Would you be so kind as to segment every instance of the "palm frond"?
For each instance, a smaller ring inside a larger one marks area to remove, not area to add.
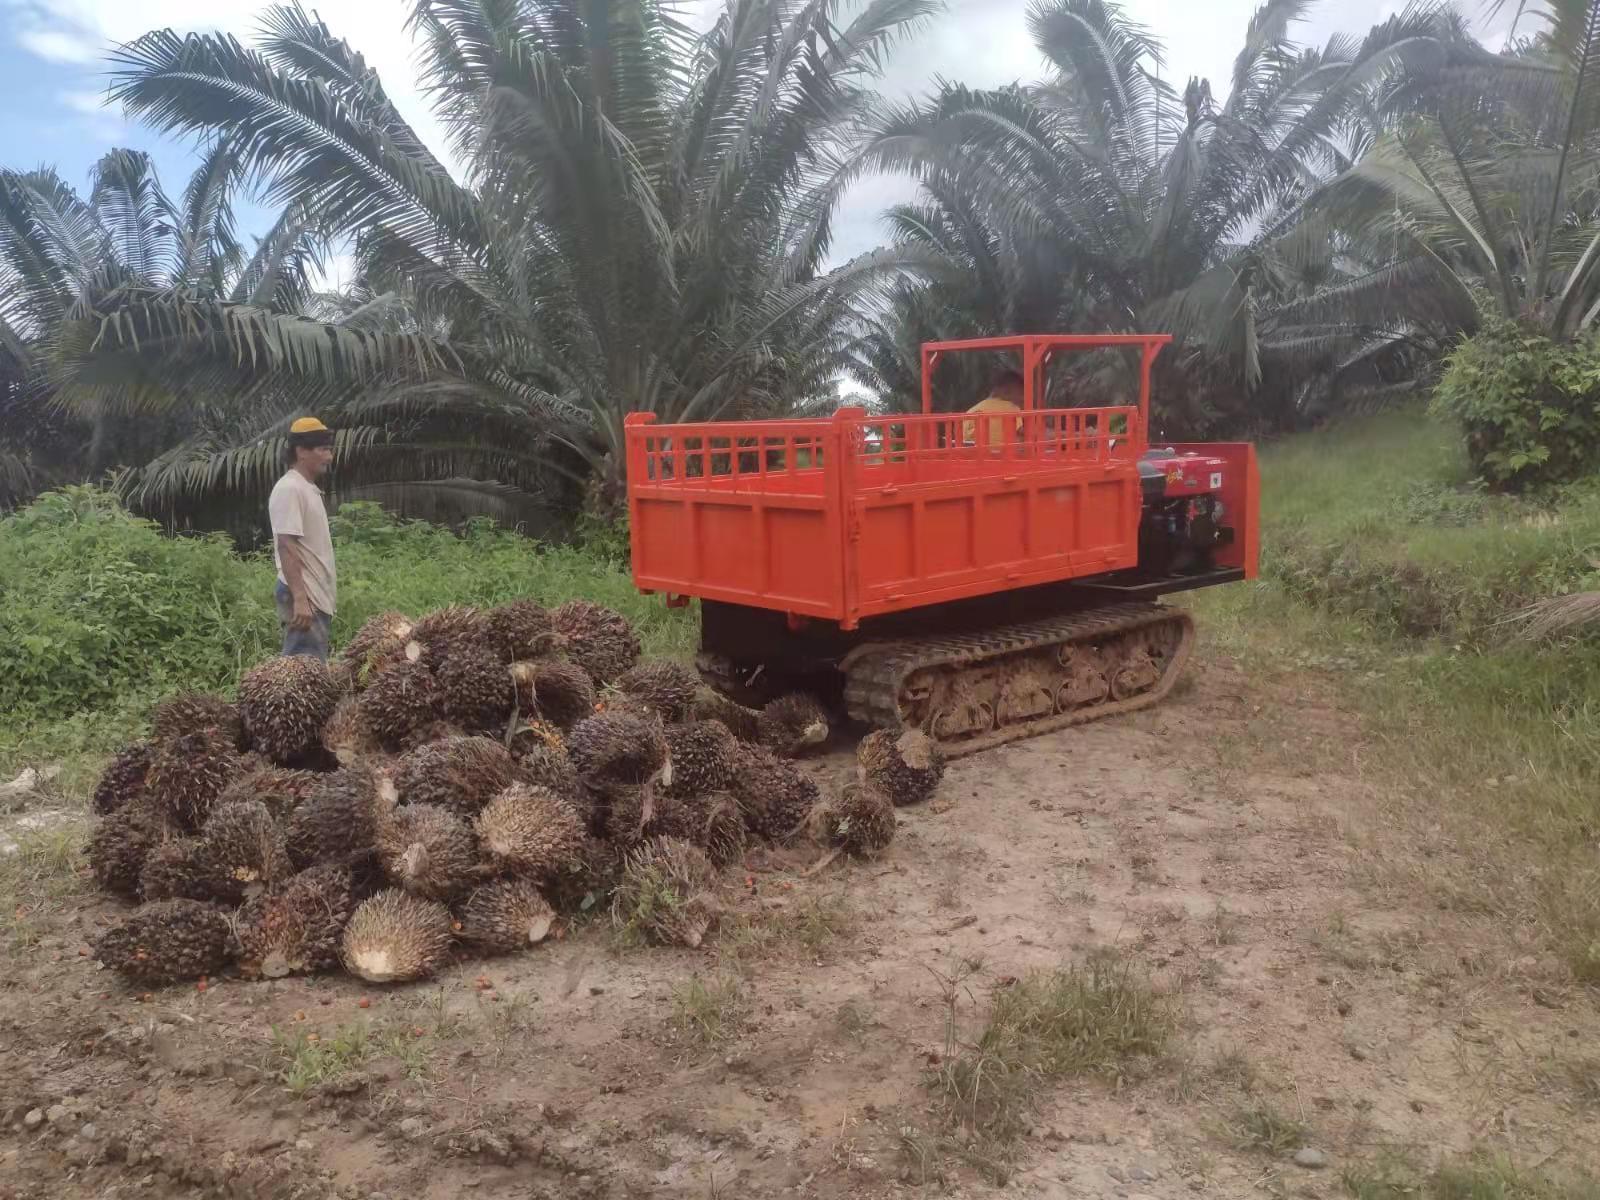
[[[1501,621],[1517,639],[1526,642],[1549,641],[1584,631],[1600,620],[1600,592],[1581,592],[1541,600],[1509,615]]]

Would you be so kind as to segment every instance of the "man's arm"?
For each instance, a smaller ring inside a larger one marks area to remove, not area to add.
[[[305,584],[299,536],[279,535],[276,539],[279,560],[285,582],[289,589],[293,600],[293,615],[289,624],[291,629],[302,631],[310,629],[314,613]]]

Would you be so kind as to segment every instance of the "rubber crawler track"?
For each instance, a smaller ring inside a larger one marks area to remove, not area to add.
[[[940,743],[948,757],[960,757],[1020,739],[1150,707],[1165,698],[1178,679],[1192,651],[1195,634],[1194,620],[1186,611],[1156,604],[1125,603],[1044,620],[962,635],[866,645],[854,650],[841,665],[846,674],[845,700],[851,717],[894,732],[905,727],[899,700],[904,682],[914,672],[933,667],[967,667],[1070,642],[1089,642],[1165,624],[1176,624],[1182,631],[1177,645],[1167,658],[1161,679],[1148,691],[1122,701],[1113,700],[1000,728],[978,736]]]

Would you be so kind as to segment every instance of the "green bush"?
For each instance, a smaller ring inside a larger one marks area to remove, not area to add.
[[[1458,422],[1464,430],[1468,455],[1475,469],[1494,486],[1513,489],[1571,480],[1592,470],[1600,443],[1600,339],[1592,337],[1572,342],[1554,342],[1543,334],[1506,322],[1495,322],[1461,344],[1450,357],[1433,399],[1435,411]]]
[[[260,569],[237,559],[225,537],[167,537],[154,524],[130,516],[110,497],[87,487],[44,495],[29,507],[0,521],[0,715],[27,718],[109,706],[126,693],[190,684],[213,688],[265,654],[276,631],[270,594],[260,580]]]
[[[69,739],[79,745],[86,712],[125,713],[151,698],[183,688],[231,691],[243,669],[276,651],[280,637],[272,598],[274,571],[269,554],[238,556],[224,537],[172,537],[121,509],[112,498],[91,488],[75,488],[47,495],[0,522],[0,714],[13,732],[30,724],[80,714]],[[451,603],[491,604],[528,596],[550,605],[580,596],[616,607],[634,622],[649,653],[684,654],[693,645],[693,617],[638,594],[626,572],[613,559],[583,549],[542,545],[485,522],[474,522],[460,535],[420,522],[395,520],[374,504],[350,503],[339,509],[331,520],[341,585],[333,639],[339,644],[371,615],[389,608],[417,615]]]

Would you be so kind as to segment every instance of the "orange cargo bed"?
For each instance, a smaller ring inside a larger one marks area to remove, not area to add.
[[[649,413],[629,416],[626,429],[633,571],[638,587],[680,598],[693,596],[831,620],[851,630],[865,617],[1010,589],[1095,575],[1136,566],[1140,504],[1138,407],[1043,409],[1001,417],[940,414],[879,417],[848,408],[827,419],[661,425]],[[1250,447],[1209,447],[1225,454]]]

